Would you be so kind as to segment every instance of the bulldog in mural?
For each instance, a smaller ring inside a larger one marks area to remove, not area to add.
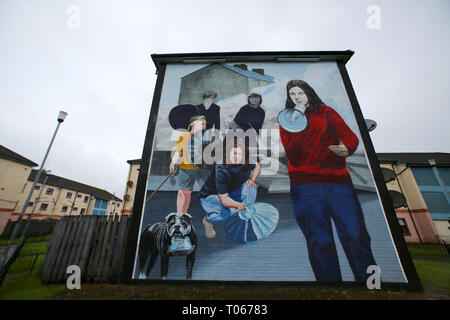
[[[159,255],[161,256],[161,279],[166,279],[168,272],[170,256],[186,256],[186,279],[191,279],[196,255],[197,243],[197,237],[193,226],[191,222],[192,216],[186,213],[171,213],[165,217],[165,221],[146,226],[143,231],[140,238],[139,255],[139,277],[146,279],[152,270]],[[146,268],[145,265],[150,255],[150,260]]]

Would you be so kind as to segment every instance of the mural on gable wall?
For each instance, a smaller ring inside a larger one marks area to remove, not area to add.
[[[147,185],[147,195],[141,220],[133,279],[177,279],[240,281],[303,281],[338,282],[367,281],[367,266],[378,265],[384,282],[405,283],[406,279],[380,201],[353,111],[337,66],[335,62],[305,63],[245,63],[228,64],[167,64],[155,131]]]

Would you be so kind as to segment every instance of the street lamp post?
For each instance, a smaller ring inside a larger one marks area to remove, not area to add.
[[[42,185],[39,193],[33,205],[31,212],[28,217],[26,225],[22,233],[23,236],[25,236],[30,224],[32,216],[33,216],[35,209],[37,205],[40,200],[44,187],[46,184],[47,183],[50,170],[46,172],[46,176]]]
[[[6,262],[7,255],[10,249],[12,242],[17,234],[22,220],[24,215],[27,208],[33,192],[40,177],[44,166],[51,148],[57,133],[60,125],[65,119],[68,112],[60,111],[57,119],[58,123],[46,152],[43,160],[34,180],[33,184],[24,204],[23,208],[14,228],[7,245],[6,251],[4,252],[4,256],[0,262],[0,270]]]

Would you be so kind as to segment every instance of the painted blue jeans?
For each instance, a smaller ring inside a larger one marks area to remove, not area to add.
[[[297,222],[306,239],[310,262],[317,281],[330,282],[341,282],[342,278],[332,229],[331,220],[333,220],[339,238],[357,282],[365,282],[368,276],[366,272],[368,266],[376,264],[370,246],[370,238],[365,225],[362,210],[353,185],[349,183],[315,183],[313,184],[291,184],[291,197]]]
[[[237,211],[237,209],[224,207],[221,203],[219,198],[217,194],[215,195],[210,195],[204,198],[200,198],[200,202],[201,206],[205,212],[207,221],[213,223],[225,222],[231,214]],[[230,198],[236,201],[241,202],[250,203],[254,203],[256,199],[257,189],[256,187],[248,187],[246,183],[243,183],[240,188],[229,193]]]

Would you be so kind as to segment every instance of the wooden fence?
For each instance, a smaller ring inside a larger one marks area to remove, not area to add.
[[[41,281],[44,283],[58,283],[65,282],[69,274],[66,273],[68,266],[73,265],[79,266],[81,270],[81,282],[107,282],[114,283],[118,281],[124,251],[126,238],[125,236],[128,220],[127,216],[112,218],[101,216],[76,216],[62,218],[56,225],[52,235],[46,255],[41,268]]]

